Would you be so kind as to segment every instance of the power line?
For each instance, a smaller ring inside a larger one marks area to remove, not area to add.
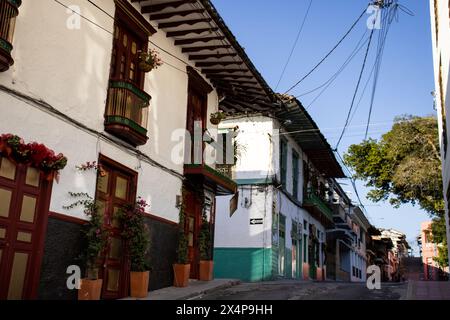
[[[383,50],[380,51],[379,48],[382,46],[378,45],[377,55],[375,61],[365,85],[359,100],[352,115],[350,119],[349,124],[353,121],[354,116],[356,115],[357,111],[359,108],[366,91],[374,73],[376,69],[381,63],[381,57],[384,51],[384,43],[383,46]],[[370,126],[370,121],[368,121],[366,125],[366,126]],[[380,34],[379,36],[379,41],[380,39]],[[367,138],[366,136],[365,141]]]
[[[365,69],[368,56],[370,50],[370,46],[372,41],[375,28],[372,28],[370,35],[369,41],[367,47],[366,53],[364,58],[362,66],[358,80],[352,100],[349,111],[347,115],[346,121],[340,137],[336,145],[335,149],[338,149],[338,147],[347,128],[356,97],[359,90],[359,88],[363,74]]]
[[[312,0],[310,0],[308,8],[298,31],[294,44],[291,50],[282,72],[276,85],[275,90],[276,91],[277,90],[282,79],[285,73],[291,59],[299,40],[301,34],[310,11],[312,4]]]
[[[376,61],[375,63],[376,67],[373,84],[370,104],[367,123],[365,136],[364,140],[367,140],[368,132],[372,114],[374,103],[381,67],[387,36],[394,18],[397,12],[398,6],[394,6],[389,8],[388,12],[383,12],[381,22],[387,21],[385,29],[384,27],[384,32],[380,32],[378,42],[378,51]]]
[[[78,12],[74,10],[65,4],[58,0],[52,0],[55,2],[65,8],[69,10],[73,13],[77,15],[88,22],[104,31],[111,35],[114,35],[114,33],[97,23]],[[162,48],[156,44],[149,40],[148,42],[160,50],[175,58],[183,63],[187,65],[189,65],[189,64],[178,57],[172,54],[168,51]],[[108,13],[103,9],[91,1],[92,0],[87,0],[89,3],[93,5],[108,16],[114,20],[112,21],[116,21],[115,18]],[[163,63],[181,72],[186,74],[187,72],[171,64],[166,61],[162,61],[165,62]]]
[[[364,9],[360,16],[357,19],[352,25],[350,28],[338,42],[325,56],[322,60],[318,61],[320,62],[314,66],[311,71],[310,71],[302,78],[295,84],[287,90],[284,94],[288,93],[296,87],[308,77],[326,60],[339,46],[347,37],[355,27],[364,15],[366,13],[366,9]]]
[[[351,171],[345,163],[342,157],[338,151],[336,150],[334,150],[335,153],[338,157],[342,166],[344,167],[347,172],[348,176],[347,178],[349,179],[355,192],[359,205],[366,215],[368,215],[367,211],[364,205],[361,200],[359,193],[357,189],[355,180]]]
[[[149,39],[148,42],[160,50],[164,52],[174,58],[187,65],[189,65],[189,64],[180,58],[174,55],[167,50],[161,47]],[[110,18],[115,22],[117,22],[116,18],[109,13],[91,0],[85,0],[87,1]],[[198,68],[197,71],[199,71]]]
[[[340,70],[331,78],[329,83],[321,91],[309,104],[306,108],[306,110],[310,110],[309,109],[325,92],[345,69],[356,56],[359,52],[369,40],[369,38],[367,38],[359,47],[356,52],[353,53],[350,57],[344,64]],[[358,42],[358,46],[359,44],[361,42]]]
[[[298,95],[294,98],[299,98],[310,94],[322,88],[332,81],[337,78],[337,77],[345,68],[354,57],[358,51],[359,52],[364,46],[364,44],[368,41],[368,37],[361,45],[361,43],[367,33],[367,29],[361,38],[358,42],[355,48],[347,58],[343,64],[327,81],[316,87],[315,88]]]

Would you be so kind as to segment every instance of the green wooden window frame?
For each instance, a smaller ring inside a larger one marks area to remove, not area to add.
[[[299,156],[297,152],[293,151],[292,159],[293,177],[293,191],[292,191],[294,198],[298,200],[298,189],[299,169]]]
[[[288,151],[287,143],[286,141],[282,139],[280,142],[280,175],[281,183],[285,189],[286,186],[287,164],[287,149]]]

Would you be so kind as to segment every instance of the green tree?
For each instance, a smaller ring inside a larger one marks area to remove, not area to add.
[[[445,268],[448,264],[448,255],[446,231],[446,225],[444,216],[438,216],[433,219],[433,222],[431,227],[432,241],[433,242],[438,244],[438,256],[434,258],[440,267]]]
[[[344,162],[355,171],[354,178],[362,180],[369,189],[368,198],[375,202],[388,200],[390,204],[397,208],[402,204],[409,203],[419,206],[426,211],[435,219],[435,223],[441,223],[445,213],[444,208],[443,192],[441,170],[441,160],[439,150],[438,128],[436,118],[431,116],[425,117],[409,116],[397,117],[391,130],[382,136],[380,140],[368,139],[359,144],[351,145],[344,157]],[[440,235],[434,239],[441,239]]]

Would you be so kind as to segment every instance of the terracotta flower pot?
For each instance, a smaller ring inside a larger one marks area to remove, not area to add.
[[[190,269],[190,264],[175,264],[173,265],[174,273],[174,286],[177,287],[184,287],[188,286],[189,281]]]
[[[147,297],[148,293],[149,275],[149,271],[145,271],[147,272],[131,272],[130,275],[130,285],[131,297],[138,298],[143,298]]]
[[[204,281],[209,281],[213,280],[213,272],[214,262],[212,261],[200,261],[200,265],[199,280]]]
[[[100,300],[103,280],[101,279],[94,280],[86,279],[81,279],[80,284],[80,288],[78,291],[78,300]]]

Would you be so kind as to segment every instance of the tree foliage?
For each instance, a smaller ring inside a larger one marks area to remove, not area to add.
[[[417,204],[431,215],[443,215],[444,207],[442,188],[441,163],[439,151],[438,129],[436,119],[432,117],[403,116],[396,118],[392,129],[382,136],[380,140],[369,139],[361,143],[350,146],[344,157],[345,163],[355,171],[355,178],[363,180],[370,189],[368,197],[375,202],[387,200],[396,208],[405,203]]]
[[[418,205],[433,217],[432,232],[434,242],[440,244],[438,261],[441,266],[447,265],[448,258],[445,228],[443,189],[441,170],[441,159],[439,151],[438,125],[435,117],[402,116],[395,119],[392,129],[382,136],[380,140],[368,139],[359,144],[351,145],[344,157],[344,162],[355,171],[354,178],[362,180],[369,189],[368,198],[375,202],[388,200],[393,207],[398,207],[402,204],[409,203],[413,205]]]
[[[448,251],[447,246],[446,227],[445,216],[439,216],[434,218],[431,227],[432,242],[438,244],[438,256],[433,258],[438,264],[442,268],[448,267]]]

